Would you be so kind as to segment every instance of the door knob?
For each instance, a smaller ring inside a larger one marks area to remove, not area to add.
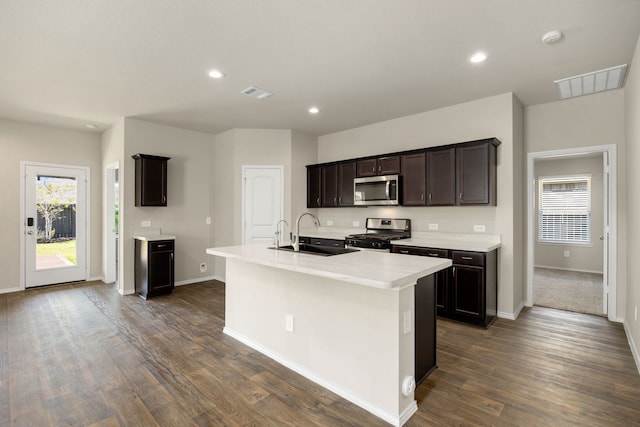
[[[604,240],[604,236],[602,234],[599,238],[600,240]]]
[[[28,235],[33,235],[33,231],[30,230],[26,232]]]

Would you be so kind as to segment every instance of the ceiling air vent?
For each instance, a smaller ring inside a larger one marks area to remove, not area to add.
[[[273,95],[273,94],[264,90],[252,86],[240,91],[244,94],[258,99],[265,99]]]
[[[554,81],[561,99],[565,99],[598,92],[615,89],[622,87],[624,80],[627,64],[614,67],[563,79]]]

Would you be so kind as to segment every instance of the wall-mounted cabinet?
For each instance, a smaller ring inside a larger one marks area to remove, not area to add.
[[[501,142],[494,138],[415,150],[375,157],[371,157],[307,166],[307,208],[353,206],[353,178],[381,175],[402,175],[402,206],[415,206],[496,205],[496,198],[497,147]]]
[[[135,161],[135,206],[167,206],[167,164],[170,157],[165,157],[142,154],[136,154],[132,156]]]
[[[391,156],[384,156],[376,158],[363,159],[356,162],[357,168],[357,177],[364,177],[380,175],[394,175],[400,173],[400,156],[396,155]]]

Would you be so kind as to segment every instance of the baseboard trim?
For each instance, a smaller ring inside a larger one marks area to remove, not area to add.
[[[542,268],[554,270],[564,271],[579,272],[586,273],[599,274],[603,274],[603,272],[602,271],[598,271],[579,269],[575,269],[569,268],[559,267],[540,265],[534,265],[534,268]]]
[[[179,281],[177,281],[173,284],[176,286],[182,286],[191,284],[196,283],[213,280],[217,280],[216,277],[218,276],[206,276],[202,277],[198,277],[198,278]]]
[[[352,395],[337,385],[323,379],[310,372],[305,368],[297,364],[286,359],[281,355],[228,328],[224,327],[223,332],[227,335],[263,354],[297,373],[346,399],[396,427],[401,427],[418,409],[415,400],[398,416],[394,416],[359,398]]]
[[[525,305],[524,304],[522,301],[513,313],[505,312],[498,311],[497,316],[500,318],[504,318],[510,320],[516,320],[520,313],[523,309]]]
[[[634,360],[639,373],[640,373],[640,351],[636,345],[630,330],[629,329],[626,321],[624,321],[623,324],[624,329],[627,337]]]
[[[26,289],[19,287],[12,287],[14,288],[10,288],[0,289],[0,294],[11,293],[16,292],[23,291]]]

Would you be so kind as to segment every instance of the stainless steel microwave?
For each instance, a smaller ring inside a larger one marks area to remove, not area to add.
[[[387,206],[393,206],[400,205],[400,175],[387,175],[385,176],[379,176],[359,178],[354,178],[354,205]]]

